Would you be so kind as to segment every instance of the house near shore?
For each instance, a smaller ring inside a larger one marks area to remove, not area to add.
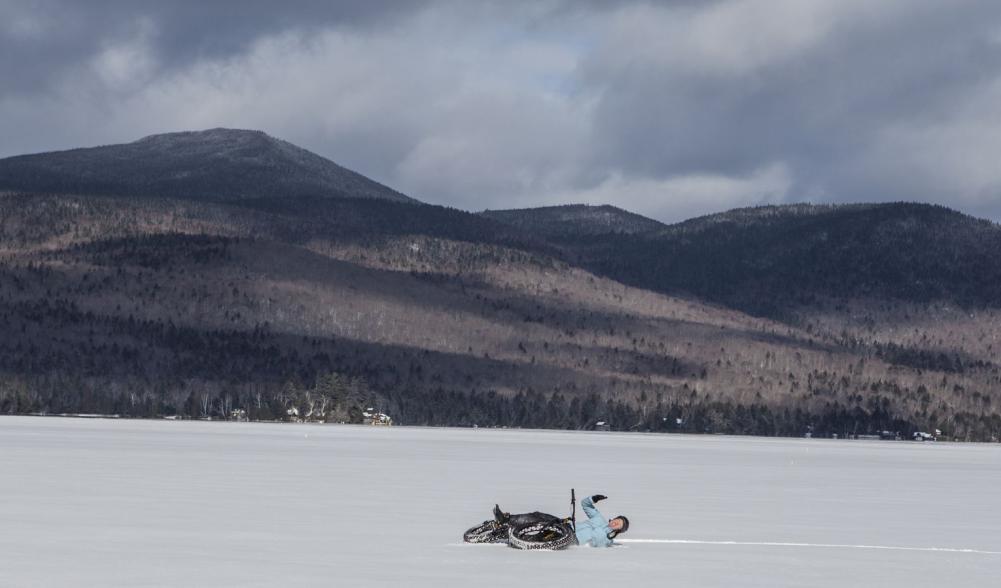
[[[362,413],[364,423],[376,426],[392,426],[392,418],[387,414],[375,411],[375,409],[370,407]]]

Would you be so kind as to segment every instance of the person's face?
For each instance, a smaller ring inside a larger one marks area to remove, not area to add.
[[[618,518],[613,518],[609,523],[609,528],[614,531],[620,531],[623,526],[623,521]]]

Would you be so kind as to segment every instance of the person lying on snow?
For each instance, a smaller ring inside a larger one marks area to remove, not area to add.
[[[596,547],[607,547],[612,545],[615,537],[619,534],[628,531],[629,521],[625,516],[619,515],[608,521],[593,504],[608,497],[598,494],[586,498],[580,503],[589,520],[576,523],[576,537],[578,544]],[[546,522],[564,520],[552,515],[536,511],[531,513],[513,514],[502,512],[498,505],[495,505],[493,513],[497,524],[507,524],[513,527],[539,522]]]

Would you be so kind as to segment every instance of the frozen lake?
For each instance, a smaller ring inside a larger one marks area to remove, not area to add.
[[[0,417],[0,586],[606,586],[618,580],[628,586],[813,586],[998,586],[1001,575],[1001,450],[1000,446],[593,433]],[[564,552],[522,552],[502,547],[461,545],[464,529],[489,517],[494,501],[509,511],[540,510],[566,515],[571,485],[581,496],[602,492],[611,498],[598,506],[608,515],[625,514],[632,520],[629,542],[611,549],[574,548]]]

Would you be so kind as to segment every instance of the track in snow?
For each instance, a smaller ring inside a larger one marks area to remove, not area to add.
[[[880,545],[806,543],[798,542],[755,542],[718,540],[714,541],[682,539],[616,539],[616,544],[663,544],[686,545],[735,546],[766,547],[801,548],[855,549],[870,550],[885,550],[896,551],[957,553],[983,555],[1001,555],[1001,551],[992,551],[967,548],[898,546]],[[448,543],[449,547],[509,547],[503,543]]]
[[[963,553],[989,555],[1001,555],[1001,551],[992,551],[964,548],[934,547],[892,546],[884,545],[831,544],[817,543],[781,542],[714,541],[681,539],[616,539],[616,542],[630,544],[674,544],[697,545],[786,547],[848,549],[882,550],[901,551],[934,552]]]

